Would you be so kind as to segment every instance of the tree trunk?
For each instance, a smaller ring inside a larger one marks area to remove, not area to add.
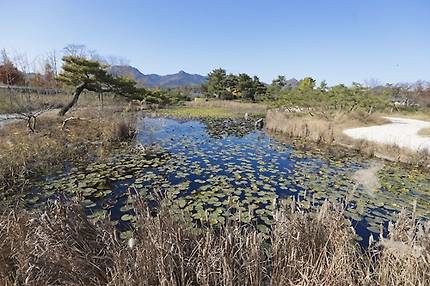
[[[63,116],[76,104],[78,100],[80,95],[85,88],[85,83],[82,83],[77,86],[73,95],[73,99],[65,106],[60,110],[59,115],[59,116]]]

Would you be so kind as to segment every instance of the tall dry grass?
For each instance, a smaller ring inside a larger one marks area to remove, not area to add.
[[[53,114],[39,118],[36,132],[29,133],[24,121],[10,124],[0,129],[0,197],[9,192],[18,192],[26,189],[34,178],[44,174],[48,171],[52,172],[62,168],[64,164],[76,164],[105,157],[111,153],[114,149],[124,142],[129,142],[135,132],[134,119],[130,114],[116,113],[111,110],[100,111],[96,109],[88,108],[71,113],[66,120]]]
[[[399,216],[399,220],[394,224],[389,224],[389,237],[376,244],[384,250],[379,253],[375,271],[378,275],[375,275],[375,282],[379,285],[406,285],[410,286],[415,285],[420,286],[429,285],[430,281],[430,222],[417,223],[415,218],[409,219],[404,213]]]
[[[269,131],[281,134],[289,138],[297,138],[312,142],[319,144],[332,145],[338,145],[356,150],[366,156],[375,156],[392,161],[398,161],[423,167],[430,166],[430,152],[425,150],[415,151],[393,145],[375,143],[364,140],[356,140],[349,137],[341,132],[345,129],[349,128],[383,124],[389,122],[377,114],[368,114],[355,112],[349,113],[339,113],[330,118],[326,118],[318,115],[311,115],[304,113],[293,113],[280,110],[268,110],[266,117],[266,126]]]
[[[417,223],[403,215],[398,224],[392,227],[389,239],[374,244],[368,252],[363,252],[354,240],[353,232],[343,217],[342,210],[326,204],[321,210],[307,213],[291,208],[282,208],[275,210],[272,231],[267,240],[252,227],[229,223],[219,228],[190,228],[185,219],[171,216],[168,210],[163,207],[154,216],[139,199],[135,207],[138,214],[136,229],[131,239],[126,243],[120,241],[109,224],[104,222],[94,225],[90,223],[77,205],[50,205],[43,214],[11,211],[0,216],[0,285],[204,285],[427,285],[430,280],[429,254],[430,250],[430,224]]]
[[[268,110],[266,117],[266,128],[271,131],[282,133],[292,138],[304,138],[304,139],[316,142],[323,142],[331,145],[335,140],[335,132],[333,123],[319,118],[315,118],[299,113],[295,113],[293,114],[286,112],[274,110]]]
[[[9,114],[41,110],[47,107],[56,108],[60,108],[70,102],[73,97],[72,92],[63,91],[65,92],[55,94],[27,93],[17,90],[0,89],[0,114]],[[125,98],[120,96],[115,96],[111,94],[100,94],[93,92],[83,92],[76,106],[77,107],[91,107],[93,108],[103,106],[110,106],[123,105],[127,102]]]

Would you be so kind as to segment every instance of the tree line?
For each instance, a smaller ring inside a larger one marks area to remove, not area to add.
[[[430,106],[430,85],[418,81],[415,86],[405,85],[366,86],[355,82],[350,86],[340,84],[329,87],[324,80],[318,86],[316,80],[311,77],[306,77],[298,81],[294,79],[287,80],[285,76],[281,75],[272,80],[271,84],[263,84],[256,75],[252,77],[245,73],[233,74],[227,74],[226,70],[218,68],[208,74],[208,81],[203,87],[204,95],[209,98],[216,98],[226,100],[264,101],[276,106],[288,108],[322,110],[329,112],[335,110],[347,111],[364,110],[371,113],[375,110],[409,108],[419,106]]]
[[[26,86],[33,87],[54,88],[58,88],[58,82],[54,79],[57,75],[57,58],[54,52],[48,54],[43,58],[39,58],[38,61],[34,60],[33,65],[39,68],[34,67],[33,72],[30,72],[30,64],[27,56],[20,54],[16,55],[13,59],[4,48],[0,52],[0,84],[11,86]]]
[[[142,87],[138,87],[136,82],[131,77],[120,77],[112,75],[109,71],[110,63],[115,64],[125,64],[124,60],[120,58],[111,56],[107,58],[102,57],[92,50],[88,50],[84,45],[70,45],[64,48],[64,55],[62,59],[63,63],[58,73],[55,59],[55,69],[47,58],[44,65],[44,71],[29,73],[23,68],[21,71],[7,54],[5,50],[2,50],[0,61],[0,83],[9,86],[22,86],[52,88],[67,88],[67,90],[72,90],[72,100],[62,108],[59,113],[62,117],[77,103],[81,94],[86,91],[93,92],[99,94],[106,93],[110,93],[116,96],[122,96],[130,100],[137,100],[150,105],[161,105],[176,104],[181,101],[190,100],[189,96],[194,90],[185,88],[181,89],[149,89]]]
[[[252,77],[245,73],[241,73],[237,75],[231,74],[227,74],[225,70],[220,68],[214,70],[208,74],[208,82],[203,85],[203,90],[206,96],[212,98],[225,99],[223,100],[239,99],[252,101],[256,101],[266,94],[267,88],[259,79],[256,75]]]
[[[25,71],[19,69],[7,54],[5,50],[1,50],[0,65],[0,83],[8,85],[24,85],[38,87],[54,88],[66,86],[71,86],[74,91],[72,101],[60,112],[63,116],[77,101],[81,93],[86,90],[99,93],[108,92],[143,101],[146,103],[159,105],[166,104],[173,104],[190,99],[200,92],[208,98],[216,98],[225,100],[264,101],[279,107],[332,111],[337,110],[349,111],[364,110],[371,112],[389,107],[398,109],[402,107],[421,105],[430,106],[430,86],[419,82],[413,87],[409,86],[389,85],[374,87],[370,87],[355,83],[350,86],[341,84],[330,87],[323,80],[317,87],[316,80],[310,77],[306,77],[300,80],[287,80],[285,76],[281,75],[276,78],[269,84],[262,83],[257,76],[251,76],[245,73],[232,74],[221,68],[215,69],[207,75],[207,82],[198,89],[149,89],[136,86],[136,82],[132,78],[112,76],[109,72],[109,65],[106,59],[80,45],[69,45],[64,50],[63,64],[59,73],[57,69],[57,62],[55,54],[44,61],[43,72],[32,73],[30,79]],[[118,64],[124,64],[124,59],[111,57],[110,62]]]

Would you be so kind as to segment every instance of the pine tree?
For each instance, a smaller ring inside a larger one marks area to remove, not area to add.
[[[116,77],[107,72],[108,66],[103,64],[98,61],[89,60],[84,57],[78,56],[65,56],[63,59],[64,63],[62,71],[57,78],[60,81],[69,86],[73,86],[75,89],[71,102],[62,108],[58,115],[64,116],[77,102],[81,93],[85,90],[101,93],[106,92],[111,92],[115,94],[131,97],[144,93],[144,90],[136,88],[136,82],[128,78]]]

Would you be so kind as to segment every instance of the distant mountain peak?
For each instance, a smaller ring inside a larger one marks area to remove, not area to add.
[[[109,72],[116,76],[125,76],[130,77],[136,81],[139,84],[149,88],[154,87],[160,87],[169,88],[182,87],[187,86],[200,85],[206,82],[207,78],[204,76],[196,74],[190,74],[182,70],[175,74],[166,75],[150,74],[146,75],[141,72],[136,68],[132,66],[120,66],[112,66]]]

